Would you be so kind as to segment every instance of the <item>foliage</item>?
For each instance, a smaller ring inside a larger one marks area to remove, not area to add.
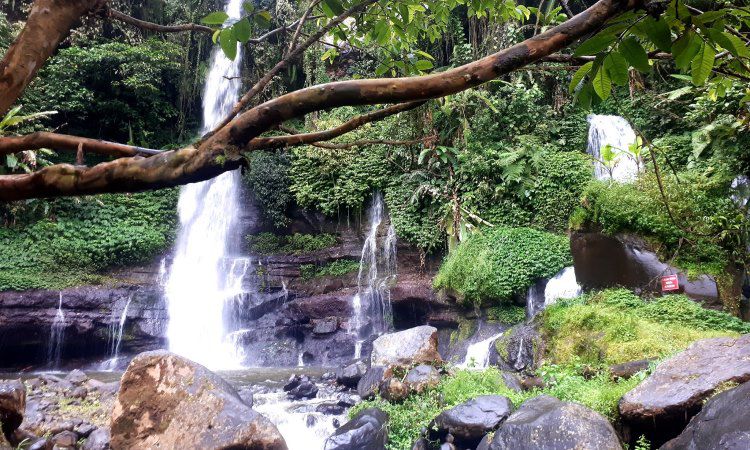
[[[443,233],[440,227],[440,222],[445,213],[439,206],[425,199],[414,198],[414,193],[419,184],[412,178],[406,174],[392,180],[386,188],[384,197],[390,217],[399,238],[403,239],[428,252],[440,247],[443,241]]]
[[[681,295],[672,295],[647,303],[626,289],[604,291],[570,300],[563,300],[545,310],[542,317],[542,329],[547,339],[549,357],[557,364],[587,364],[595,367],[605,364],[614,364],[646,358],[654,359],[665,357],[685,348],[694,341],[702,338],[731,335],[741,332],[746,333],[750,331],[750,326],[729,314],[705,309]]]
[[[313,264],[300,265],[300,274],[303,279],[310,279],[318,277],[331,276],[343,276],[358,271],[360,267],[360,262],[355,260],[343,259],[335,260],[320,266]]]
[[[248,155],[248,167],[243,175],[243,179],[254,195],[261,209],[265,219],[276,228],[282,228],[289,224],[289,219],[285,213],[288,206],[293,199],[289,188],[291,181],[288,175],[290,160],[288,153],[253,152]]]
[[[176,226],[176,190],[165,190],[149,193],[126,195],[106,195],[77,199],[62,199],[46,202],[45,214],[39,217],[16,221],[14,225],[0,228],[0,290],[23,290],[37,288],[60,288],[84,282],[93,282],[102,280],[96,273],[108,268],[148,261],[171,244]]]
[[[19,171],[30,172],[39,167],[51,164],[46,158],[54,154],[53,150],[41,149],[34,151],[25,151],[17,153],[5,155],[5,162],[0,164],[0,174],[8,172]],[[44,111],[24,115],[20,114],[23,106],[19,105],[8,111],[0,121],[0,137],[10,134],[9,131],[25,123],[33,122],[42,118],[47,118],[51,115],[56,113],[56,111]]]
[[[332,247],[337,244],[337,240],[336,235],[323,233],[319,234],[308,234],[296,233],[289,235],[278,235],[268,232],[263,232],[258,234],[245,236],[252,252],[260,255],[283,254],[301,254],[308,253]]]
[[[505,324],[516,324],[524,321],[526,317],[526,311],[524,307],[511,304],[504,304],[486,309],[486,314],[487,320],[499,322]]]
[[[66,124],[70,133],[93,137],[100,137],[143,146],[161,146],[171,142],[174,138],[169,131],[178,115],[177,108],[181,50],[179,46],[165,41],[149,40],[141,44],[133,45],[115,42],[88,45],[84,47],[73,46],[62,49],[48,61],[27,90],[22,101],[26,108],[33,111],[54,110],[60,112],[55,118],[55,125]]]
[[[510,300],[513,295],[523,291],[540,278],[550,277],[572,262],[570,252],[568,238],[529,228],[515,228],[498,227],[489,229],[484,229],[470,237],[446,258],[434,282],[436,288],[450,289],[459,295],[465,301],[477,304],[488,303],[496,303]]]

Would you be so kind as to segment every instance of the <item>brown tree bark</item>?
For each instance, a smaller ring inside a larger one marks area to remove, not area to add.
[[[57,48],[61,41],[67,37],[70,31],[80,20],[83,16],[95,10],[103,4],[105,0],[35,0],[24,28],[17,38],[9,48],[0,64],[0,116],[4,115],[10,108],[46,61]]]
[[[149,158],[136,157],[124,158],[87,168],[64,165],[51,166],[30,174],[0,176],[0,200],[14,200],[37,197],[50,197],[92,194],[106,192],[130,192],[174,186],[208,179],[226,171],[238,168],[242,162],[241,150],[254,138],[286,121],[315,111],[349,105],[362,105],[422,101],[451,94],[477,86],[556,52],[598,29],[609,19],[631,9],[642,6],[644,0],[601,0],[588,9],[562,24],[523,42],[472,63],[440,73],[421,77],[342,81],[307,88],[284,95],[260,105],[242,114],[208,138],[190,147],[162,153]]]

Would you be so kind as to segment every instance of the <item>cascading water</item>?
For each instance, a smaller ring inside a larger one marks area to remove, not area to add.
[[[235,251],[232,244],[239,241],[238,219],[241,209],[239,199],[240,174],[237,170],[222,174],[211,180],[184,186],[181,191],[178,206],[180,229],[173,260],[163,288],[168,302],[169,320],[167,335],[170,350],[214,369],[237,367],[236,352],[231,341],[227,339],[228,329],[224,305],[242,293],[242,280],[237,280],[237,258],[233,258]],[[240,77],[241,45],[234,61],[228,59],[220,49],[214,50],[204,92],[203,109],[203,131],[208,132],[228,114],[237,99],[241,84]],[[233,19],[240,18],[243,0],[229,0],[224,11]],[[249,267],[245,262],[243,257],[242,267]]]
[[[627,121],[620,116],[591,114],[587,118],[589,123],[588,146],[587,151],[594,159],[594,171],[597,179],[611,179],[622,182],[630,182],[636,178],[639,170],[639,163],[627,153],[628,147],[636,141],[635,132]],[[602,159],[601,151],[607,145],[611,147],[615,155],[612,169],[610,170],[601,163]]]
[[[582,288],[578,283],[576,277],[574,267],[570,266],[565,268],[558,272],[555,276],[548,280],[542,279],[529,288],[527,295],[526,313],[529,320],[545,308],[553,304],[558,300],[564,298],[573,298],[579,296],[582,292]]]
[[[60,291],[57,311],[51,326],[47,360],[50,367],[54,369],[58,368],[60,364],[64,339],[64,335],[66,323],[65,316],[63,309],[63,295]]]
[[[100,365],[99,369],[103,371],[110,371],[116,369],[119,356],[119,351],[125,325],[127,318],[127,314],[129,306],[132,300],[132,295],[126,301],[119,315],[117,314],[117,310],[113,308],[112,312],[112,316],[108,331],[109,349],[109,354],[110,358],[105,361]]]
[[[488,338],[472,344],[467,348],[467,352],[463,363],[458,366],[462,368],[480,370],[489,367],[490,354],[494,343],[498,339],[505,333],[503,331]]]
[[[372,203],[369,213],[369,230],[364,243],[362,251],[358,276],[358,291],[352,300],[354,314],[352,321],[351,332],[357,334],[357,341],[355,347],[355,358],[360,358],[362,344],[368,337],[380,334],[390,329],[392,318],[389,285],[396,276],[396,239],[395,228],[390,224],[382,243],[382,247],[379,252],[378,241],[379,230],[386,220],[385,207],[382,195],[378,192],[374,194]]]

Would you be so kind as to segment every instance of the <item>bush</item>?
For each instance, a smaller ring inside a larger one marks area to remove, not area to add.
[[[288,225],[289,219],[285,214],[288,206],[292,200],[292,195],[289,188],[291,181],[288,175],[290,159],[287,153],[283,152],[277,153],[257,151],[248,155],[249,161],[248,168],[243,175],[243,180],[252,191],[260,207],[265,220],[276,228],[282,228]]]
[[[568,238],[529,228],[513,228],[498,227],[489,229],[485,228],[469,237],[466,241],[461,243],[444,261],[434,282],[434,287],[452,290],[464,300],[476,304],[501,302],[510,300],[512,296],[523,292],[538,279],[552,276],[565,267],[572,264]]]
[[[300,265],[300,274],[302,279],[309,279],[326,276],[341,276],[358,271],[360,267],[360,261],[345,259],[335,260],[320,266],[313,264]]]
[[[248,235],[246,239],[252,252],[256,254],[264,255],[277,254],[301,254],[308,253],[332,247],[338,243],[335,234],[307,234],[295,233],[291,235],[278,235],[268,232],[264,232],[254,235]]]
[[[440,223],[444,213],[440,208],[426,201],[414,201],[413,196],[418,184],[407,175],[403,175],[390,182],[385,191],[384,199],[392,222],[399,239],[403,239],[428,252],[441,247],[444,242],[444,233],[441,228]]]

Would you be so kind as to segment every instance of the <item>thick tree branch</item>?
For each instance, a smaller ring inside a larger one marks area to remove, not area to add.
[[[82,151],[87,152],[118,157],[142,155],[149,156],[160,153],[163,151],[99,140],[47,132],[37,132],[23,136],[0,137],[0,155],[5,155],[27,150],[35,150],[46,148],[61,151],[77,152],[82,147]]]
[[[171,25],[162,25],[134,18],[119,11],[109,8],[106,14],[109,19],[111,19],[123,22],[141,29],[162,33],[174,33],[192,31],[196,31],[213,35],[214,31],[213,29],[207,26],[191,23]]]
[[[252,139],[286,121],[316,111],[343,106],[422,101],[453,94],[479,85],[557,52],[602,26],[609,19],[631,9],[642,6],[643,0],[601,0],[588,9],[560,25],[523,42],[477,61],[443,72],[420,77],[342,81],[311,87],[290,93],[264,103],[238,116],[227,125],[194,147],[165,152],[148,158],[136,157],[124,158],[87,168],[64,165],[50,166],[29,174],[0,176],[0,200],[15,200],[29,198],[80,195],[108,192],[129,192],[168,187],[205,180],[240,166],[242,162],[241,151]]]
[[[407,146],[419,144],[425,144],[435,139],[435,136],[425,136],[425,137],[408,140],[393,140],[373,139],[357,140],[350,142],[342,143],[316,142],[309,145],[325,149],[337,150],[348,149],[354,147],[358,147],[376,145],[401,146]]]

